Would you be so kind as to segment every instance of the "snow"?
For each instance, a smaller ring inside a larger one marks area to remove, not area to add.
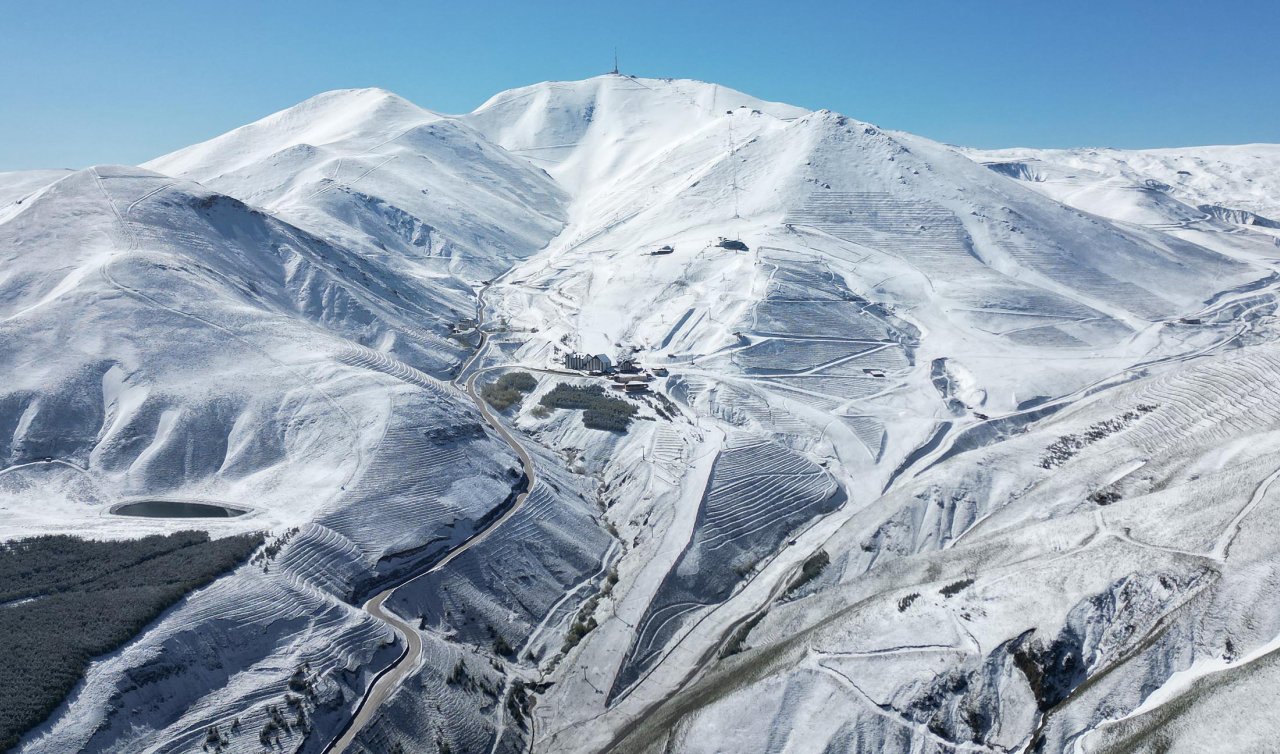
[[[177,606],[121,652],[96,664],[78,692],[22,750],[154,750],[239,714],[258,721],[297,663],[311,659],[338,699],[317,720],[316,741],[337,732],[374,674],[397,656],[389,631],[355,606],[456,548],[513,493],[519,461],[452,380],[458,372],[518,367],[538,376],[537,390],[503,415],[540,470],[527,506],[470,550],[386,601],[422,634],[423,657],[360,740],[365,746],[494,751],[698,750],[1014,750],[1041,736],[1050,751],[1136,735],[1193,699],[1195,731],[1224,696],[1196,695],[1206,679],[1266,664],[1275,640],[1272,454],[1276,446],[1275,249],[1280,146],[1263,145],[1156,150],[964,150],[827,112],[762,101],[711,83],[615,75],[503,91],[469,114],[435,114],[378,88],[331,92],[142,166],[0,174],[0,363],[13,365],[0,392],[0,537],[68,530],[115,538],[191,524],[110,516],[112,504],[151,496],[239,504],[253,513],[206,524],[216,534],[265,528],[290,539],[266,573],[249,566]],[[562,354],[576,349],[668,368],[625,435],[586,429],[575,412],[537,413],[537,398],[558,382],[591,383],[561,370]],[[459,658],[502,693],[519,678],[542,689],[525,725],[486,690],[446,680]],[[182,679],[131,686],[131,674],[158,661],[203,668]],[[488,341],[472,362],[474,337],[450,331],[481,308]],[[798,592],[789,590],[803,564],[821,549],[831,562]],[[588,604],[597,627],[567,650],[563,638]],[[519,652],[497,657],[496,636]],[[256,751],[256,732],[232,747]]]
[[[421,108],[385,90],[374,88],[330,91],[210,140],[151,161],[145,166],[175,177],[188,177],[204,182],[221,174],[242,170],[292,147],[315,147],[337,142],[353,142],[367,148],[375,146],[378,139],[438,120],[441,116]]]
[[[1246,210],[1273,219],[1280,216],[1280,144],[1250,144],[1240,145],[1141,150],[1090,149],[1055,150],[1037,149],[964,150],[974,159],[1018,174],[1033,187],[1063,202],[1110,218],[1136,222],[1167,222],[1202,218],[1197,206],[1207,204]]]
[[[219,137],[153,160],[145,166],[170,175],[194,180],[263,209],[334,242],[409,273],[421,281],[435,280],[451,308],[462,308],[466,287],[450,279],[457,274],[467,284],[504,271],[511,261],[542,247],[562,223],[563,197],[544,172],[492,145],[458,120],[431,113],[379,88],[329,92]]]

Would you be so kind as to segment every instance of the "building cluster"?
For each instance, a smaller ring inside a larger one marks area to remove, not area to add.
[[[659,367],[647,370],[635,359],[623,359],[615,365],[607,355],[601,354],[569,353],[565,355],[564,364],[567,369],[584,372],[596,376],[607,376],[612,380],[614,388],[628,393],[643,393],[649,390],[649,383],[656,377],[665,377],[669,374],[667,368]]]
[[[601,354],[594,355],[583,353],[572,352],[565,355],[565,368],[572,370],[585,372],[595,375],[605,374],[613,371],[612,361],[607,355]]]

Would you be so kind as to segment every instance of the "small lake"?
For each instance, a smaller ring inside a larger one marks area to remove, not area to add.
[[[117,505],[109,511],[116,515],[155,518],[227,518],[239,516],[248,512],[247,510],[214,504],[160,500],[149,500]]]

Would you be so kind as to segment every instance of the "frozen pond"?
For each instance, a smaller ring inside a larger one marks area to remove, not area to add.
[[[116,515],[155,518],[227,518],[243,515],[248,510],[216,504],[160,500],[149,500],[122,504],[112,508],[110,512]]]

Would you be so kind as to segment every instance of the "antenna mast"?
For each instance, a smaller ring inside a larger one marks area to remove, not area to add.
[[[619,70],[618,62],[617,49],[615,45],[614,52],[614,65],[613,69],[611,73],[614,75],[619,75],[620,71]]]

